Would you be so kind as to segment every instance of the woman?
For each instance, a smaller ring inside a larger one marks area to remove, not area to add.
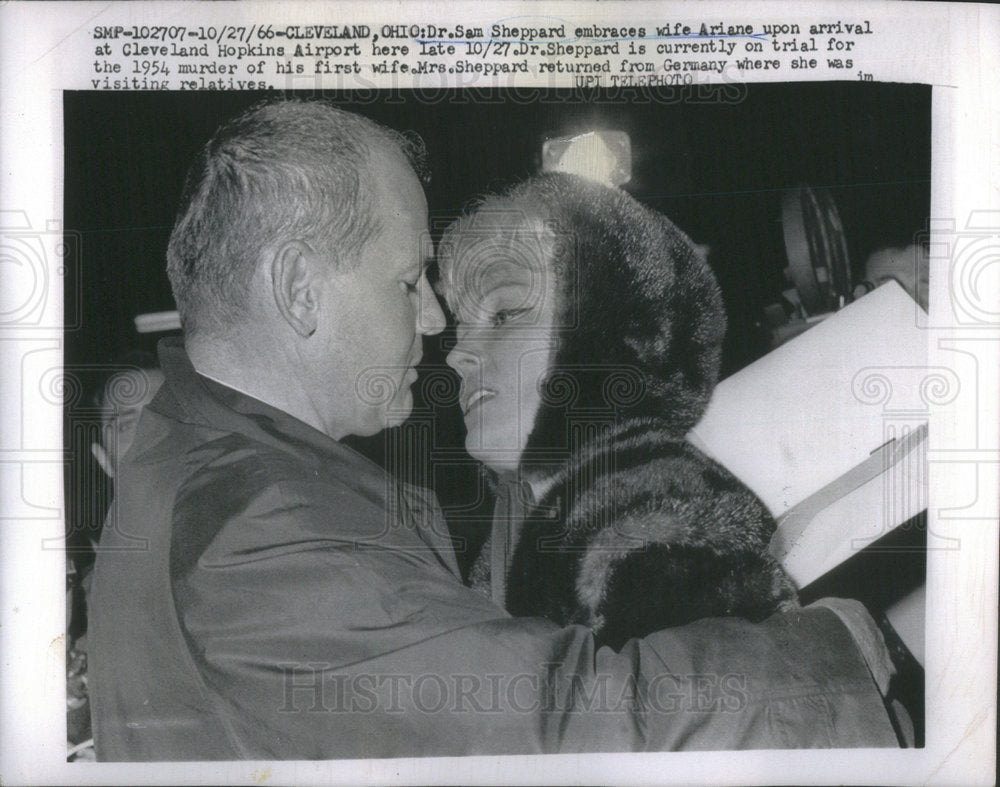
[[[480,582],[489,574],[495,594],[514,615],[538,615],[593,627],[600,642],[618,646],[629,638],[708,616],[735,615],[756,620],[797,604],[793,583],[766,551],[775,523],[761,502],[731,474],[683,440],[705,409],[717,377],[725,318],[715,278],[688,238],[668,220],[620,191],[575,176],[548,174],[486,200],[447,230],[438,250],[445,296],[458,321],[457,342],[447,361],[461,375],[467,451],[501,477],[516,480],[507,506],[523,504],[530,512],[522,524],[494,527],[491,542],[473,572]]]

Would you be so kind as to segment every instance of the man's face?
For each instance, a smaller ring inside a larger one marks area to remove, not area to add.
[[[433,251],[427,228],[427,206],[421,185],[404,159],[396,152],[381,152],[371,161],[373,202],[380,215],[382,229],[359,253],[356,266],[331,274],[329,293],[317,332],[317,344],[328,358],[338,358],[335,374],[321,383],[331,398],[337,424],[330,433],[369,435],[404,421],[411,412],[413,401],[410,388],[417,378],[415,367],[422,357],[422,336],[441,332],[446,321],[424,273]]]
[[[93,444],[91,450],[104,471],[112,478],[116,477],[121,459],[132,445],[141,411],[153,398],[165,379],[162,371],[158,369],[131,370],[116,373],[105,385],[102,418],[102,442]]]
[[[507,237],[491,244],[490,240],[460,250],[455,261],[455,291],[448,294],[458,320],[456,344],[446,361],[458,372],[462,380],[460,399],[467,431],[466,448],[470,455],[497,471],[515,470],[530,434],[542,399],[540,391],[553,351],[556,295],[553,276],[539,259],[541,252],[536,238],[522,233],[523,238]]]

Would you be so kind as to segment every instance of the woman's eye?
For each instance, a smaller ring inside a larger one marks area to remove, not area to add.
[[[418,292],[419,286],[419,279],[413,282],[405,281],[401,282],[405,291],[410,294]]]
[[[501,309],[494,313],[492,320],[492,327],[497,328],[502,326],[515,317],[523,313],[526,309]]]

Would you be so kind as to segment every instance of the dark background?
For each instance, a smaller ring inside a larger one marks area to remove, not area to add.
[[[827,188],[839,209],[855,274],[871,251],[886,245],[906,245],[927,223],[930,189],[930,86],[847,82],[729,85],[718,90],[590,91],[377,91],[323,94],[326,98],[396,129],[415,129],[428,144],[432,177],[427,193],[433,227],[440,228],[476,195],[516,182],[538,171],[542,141],[547,137],[595,129],[619,129],[631,135],[634,177],[625,190],[668,215],[697,242],[711,245],[710,261],[723,289],[730,327],[724,351],[723,375],[738,370],[768,351],[767,332],[761,325],[763,307],[778,300],[786,284],[782,272],[786,262],[780,222],[781,197],[787,189],[802,185]],[[66,288],[67,314],[79,314],[80,328],[66,332],[67,366],[104,365],[134,347],[154,349],[157,336],[139,336],[133,327],[135,314],[173,309],[165,268],[165,250],[187,165],[221,122],[271,92],[67,92],[64,96],[65,136],[65,227],[80,235],[80,289]],[[491,500],[473,462],[462,455],[463,427],[456,406],[426,403],[426,384],[415,386],[417,409],[429,413],[423,425],[353,442],[359,449],[382,463],[413,439],[439,458],[429,479],[445,506],[462,566],[466,570],[486,532]],[[441,364],[453,336],[450,331],[426,340],[424,370]]]

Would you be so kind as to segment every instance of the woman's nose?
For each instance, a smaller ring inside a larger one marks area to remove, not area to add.
[[[446,356],[446,363],[461,374],[466,374],[472,369],[480,365],[481,359],[479,355],[474,351],[467,341],[460,339]]]

